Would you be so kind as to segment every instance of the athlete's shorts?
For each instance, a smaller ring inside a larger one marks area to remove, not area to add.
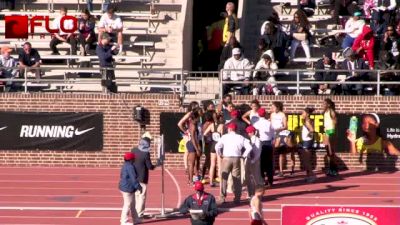
[[[305,151],[307,149],[311,149],[313,148],[314,140],[310,140],[308,141],[303,141],[302,143],[302,147]]]
[[[335,132],[335,129],[328,129],[330,130],[325,130],[325,135],[329,137],[330,137],[334,136]]]

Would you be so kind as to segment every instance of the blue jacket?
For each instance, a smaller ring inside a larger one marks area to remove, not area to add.
[[[99,58],[99,63],[101,67],[113,67],[113,55],[117,54],[116,53],[116,52],[111,50],[112,46],[113,45],[107,44],[109,45],[103,46],[100,41],[96,48],[96,53]]]
[[[137,174],[136,169],[132,163],[128,161],[125,161],[121,169],[119,187],[120,190],[124,192],[131,193],[135,192],[136,190],[141,189],[141,187],[137,179]]]

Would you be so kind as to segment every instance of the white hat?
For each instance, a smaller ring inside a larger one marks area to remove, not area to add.
[[[240,48],[234,48],[232,51],[232,55],[240,55],[241,53],[241,52]]]
[[[152,134],[151,136],[150,132],[146,131],[142,136],[142,138],[145,138],[146,137],[150,139],[151,141],[152,139]]]

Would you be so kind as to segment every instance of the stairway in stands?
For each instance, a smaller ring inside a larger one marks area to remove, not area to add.
[[[160,0],[153,3],[153,10],[151,10],[149,0],[142,0],[130,1],[118,0],[114,4],[121,14],[134,13],[135,17],[125,16],[121,16],[124,23],[124,48],[128,59],[123,62],[118,62],[116,68],[125,70],[116,72],[117,82],[121,79],[121,85],[119,85],[119,90],[124,92],[149,90],[149,87],[142,87],[138,85],[123,85],[124,81],[135,77],[141,76],[154,79],[167,80],[173,78],[174,74],[159,73],[151,74],[147,69],[182,68],[182,35],[181,24],[184,17],[181,14],[183,0]],[[51,39],[50,35],[35,35],[29,37],[27,40],[32,42],[34,48],[38,49],[41,55],[50,55],[49,43]],[[56,13],[51,14],[51,18],[57,17],[59,8],[63,6],[67,7],[70,13],[77,13],[78,5],[78,1],[70,0],[54,0],[54,9]],[[37,0],[29,3],[25,6],[27,11],[34,13],[48,13],[48,0]],[[79,84],[75,83],[64,90],[66,91],[102,91],[100,82],[88,84]],[[67,67],[66,63],[57,63],[53,64],[46,64],[42,67],[58,67],[59,69],[46,72],[44,77],[49,79],[65,76],[64,72]],[[5,39],[4,32],[4,20],[0,20],[0,25],[1,29],[0,34],[0,40],[11,41],[11,46],[17,49],[21,49],[21,44],[26,40],[10,39]],[[64,55],[68,54],[69,44],[61,44],[59,47],[60,53]],[[94,0],[94,12],[99,14],[102,0]],[[144,56],[149,56],[149,59],[145,61],[137,60],[129,60],[129,57],[134,58],[135,56],[139,57]],[[80,0],[79,10],[86,8],[86,1]],[[22,11],[24,6],[18,3],[16,11]],[[140,14],[147,15],[152,14],[156,14],[152,16],[150,24],[147,16],[140,16]],[[96,70],[99,66],[95,60],[92,69]],[[50,85],[49,90],[57,89],[57,85]],[[145,77],[141,82],[144,86],[147,82]],[[35,29],[40,31],[40,27]],[[11,54],[16,55],[16,51]]]

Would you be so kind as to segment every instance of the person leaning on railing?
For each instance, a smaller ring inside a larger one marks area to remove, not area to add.
[[[248,59],[243,57],[239,48],[235,48],[231,51],[233,56],[226,61],[224,65],[224,70],[222,74],[222,79],[225,81],[235,81],[239,83],[231,84],[223,84],[223,95],[227,94],[231,88],[235,88],[235,87],[239,88],[239,92],[242,94],[248,94],[248,89],[249,85],[245,83],[244,85],[242,81],[249,81],[251,74],[250,68],[252,67]]]
[[[101,68],[104,68],[101,70],[102,76],[102,86],[111,92],[117,92],[117,87],[115,81],[115,75],[113,67],[113,55],[116,55],[117,49],[118,51],[117,46],[113,45],[110,44],[110,37],[107,33],[103,33],[100,40],[98,45],[96,48],[96,53],[99,58],[99,64]],[[111,68],[112,69],[107,69],[107,68]]]

